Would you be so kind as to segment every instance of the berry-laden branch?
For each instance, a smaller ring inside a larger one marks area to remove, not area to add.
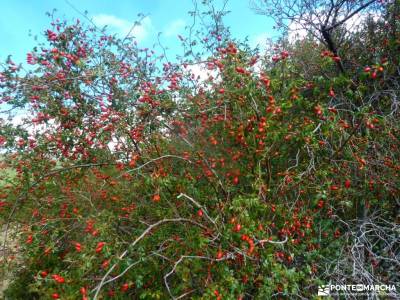
[[[189,223],[193,225],[197,226],[207,231],[207,227],[199,223],[189,219],[181,218],[176,218],[174,219],[164,219],[157,222],[148,226],[147,229],[142,232],[142,234],[131,243],[128,248],[130,248],[131,249],[155,228],[161,225],[169,223]],[[110,274],[115,268],[118,264],[120,262],[116,262],[116,263],[112,265],[103,277],[97,287],[92,290],[92,293],[95,292],[94,298],[92,299],[96,300],[101,290],[105,283],[107,278]],[[118,261],[120,261],[130,252],[127,248],[125,251],[118,256]]]
[[[168,279],[175,271],[178,266],[183,260],[188,259],[196,259],[207,260],[217,262],[223,261],[228,259],[232,259],[233,255],[229,253],[227,255],[221,258],[215,258],[203,256],[197,256],[183,255],[175,262],[173,267],[164,277],[164,282],[169,294],[171,298],[175,300],[179,299],[183,297],[183,295],[178,296],[180,297],[175,297],[172,293],[170,287],[168,283]],[[187,296],[187,293],[183,294]]]

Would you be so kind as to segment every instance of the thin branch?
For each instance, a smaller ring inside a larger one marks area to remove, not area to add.
[[[132,248],[148,234],[155,228],[161,225],[168,223],[180,223],[184,222],[192,224],[201,228],[205,230],[208,228],[201,224],[189,219],[181,218],[176,218],[174,219],[164,219],[157,222],[153,224],[148,226],[147,229],[142,232],[142,234],[131,243],[128,248]],[[127,248],[118,258],[118,261],[114,264],[109,269],[103,277],[101,281],[97,287],[90,292],[92,292],[96,291],[96,292],[93,299],[96,300],[99,294],[101,289],[105,284],[106,279],[115,268],[122,259],[130,252]]]
[[[368,2],[361,6],[349,15],[340,21],[335,24],[334,24],[329,27],[325,29],[328,31],[329,31],[341,25],[351,18],[359,12],[375,2],[376,2],[376,0],[372,0]]]

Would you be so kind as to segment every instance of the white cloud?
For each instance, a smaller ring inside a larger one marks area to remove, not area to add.
[[[213,83],[218,82],[219,79],[217,78],[219,73],[217,69],[211,70],[207,69],[206,64],[204,63],[197,63],[199,64],[190,65],[185,69],[196,77],[195,78],[195,79],[199,79],[199,81],[204,83],[206,81],[212,76],[214,80],[213,79]]]
[[[53,119],[47,120],[47,123],[36,124],[32,122],[33,113],[26,110],[20,110],[18,113],[9,117],[4,115],[4,119],[0,114],[0,126],[3,121],[3,124],[10,124],[15,127],[19,127],[22,129],[26,130],[30,136],[34,136],[36,133],[43,134],[49,127],[54,125],[55,123]]]
[[[371,17],[375,22],[379,20],[380,16],[379,14],[375,13],[361,13],[351,18],[345,23],[346,25],[346,29],[351,32],[355,32],[359,30],[361,25],[369,18]]]
[[[122,37],[126,37],[129,33],[129,36],[134,37],[139,41],[141,41],[145,39],[153,29],[152,23],[150,17],[146,16],[140,22],[140,24],[136,24],[133,22],[123,19],[117,17],[113,15],[101,14],[93,16],[92,20],[97,26],[102,27],[106,26],[111,31],[121,36]]]
[[[166,36],[168,37],[173,36],[179,34],[184,28],[186,24],[184,20],[180,19],[178,19],[168,24],[164,30],[165,37]]]
[[[310,32],[306,29],[310,27],[306,20],[298,21],[290,22],[288,30],[288,37],[289,41],[294,42],[297,40],[301,40],[307,37]],[[372,17],[375,22],[379,19],[379,14],[364,13],[360,13],[345,21],[344,25],[347,31],[351,33],[353,32],[357,32],[362,24],[365,22],[368,17]],[[317,19],[314,15],[313,21],[317,24],[319,23]],[[340,21],[340,16],[338,18]]]
[[[270,37],[268,33],[262,33],[250,38],[250,46],[256,48],[254,47],[258,47],[261,49],[259,50],[264,50],[266,48],[266,44],[267,42]]]
[[[305,28],[305,22],[301,22],[299,23],[295,22],[291,22],[289,25],[288,32],[288,37],[289,41],[293,42],[297,40],[301,40],[308,36],[308,32]]]

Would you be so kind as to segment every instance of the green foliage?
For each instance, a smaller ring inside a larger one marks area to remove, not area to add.
[[[0,142],[4,150],[3,169],[16,174],[7,182],[0,200],[0,213],[3,219],[20,225],[17,257],[8,257],[7,262],[15,260],[15,275],[5,294],[9,299],[109,299],[164,299],[181,295],[194,299],[231,299],[314,298],[318,286],[345,276],[351,277],[349,249],[360,227],[373,224],[381,234],[369,237],[375,246],[364,264],[381,282],[394,283],[399,277],[386,268],[393,254],[385,248],[385,241],[399,239],[385,224],[395,224],[400,184],[398,174],[399,167],[398,76],[398,31],[385,32],[385,22],[368,20],[360,31],[350,35],[346,41],[355,45],[345,53],[346,74],[339,72],[331,54],[320,43],[308,38],[290,43],[284,40],[276,45],[273,62],[259,57],[249,47],[228,37],[212,36],[209,47],[199,40],[197,45],[210,53],[206,66],[213,70],[215,78],[196,81],[188,70],[189,56],[176,64],[149,64],[151,54],[128,40],[119,40],[78,24],[55,23],[53,31],[47,31],[46,51],[33,50],[29,59],[35,68],[23,77],[10,62],[1,73],[1,95],[8,105],[29,111],[26,122],[32,126],[42,125],[46,129],[28,132],[5,123],[0,129]],[[366,58],[361,44],[371,45],[373,39],[376,54]],[[368,26],[376,27],[376,34],[370,37]],[[392,6],[387,5],[387,12],[391,18]]]

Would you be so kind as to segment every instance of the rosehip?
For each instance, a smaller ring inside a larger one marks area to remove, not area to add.
[[[31,244],[33,240],[33,239],[32,235],[29,235],[26,241],[26,244]]]
[[[244,69],[240,67],[237,67],[235,68],[236,72],[237,72],[242,74],[246,72],[245,71]]]
[[[241,224],[236,224],[235,229],[234,227],[234,231],[239,232],[241,229]]]
[[[351,184],[351,181],[348,179],[346,179],[345,184],[345,186],[347,189],[350,188]]]
[[[75,248],[77,252],[81,252],[82,248],[80,243],[75,243]]]
[[[105,260],[102,264],[103,265],[101,265],[103,269],[106,269],[109,265],[110,261],[109,260]]]
[[[322,208],[324,205],[324,201],[323,200],[319,200],[318,203],[317,207],[318,206],[320,208]]]
[[[101,252],[103,248],[106,243],[104,242],[100,242],[97,244],[96,251],[95,249],[96,253],[100,253]]]
[[[53,274],[52,277],[56,282],[61,284],[65,282],[65,279],[61,276],[57,274]]]
[[[128,283],[124,283],[121,287],[121,291],[125,292],[126,291],[129,289],[129,284]]]
[[[335,185],[333,185],[329,188],[333,191],[339,190],[339,187]]]
[[[44,278],[48,275],[48,272],[46,271],[42,271],[40,274],[41,277]]]

